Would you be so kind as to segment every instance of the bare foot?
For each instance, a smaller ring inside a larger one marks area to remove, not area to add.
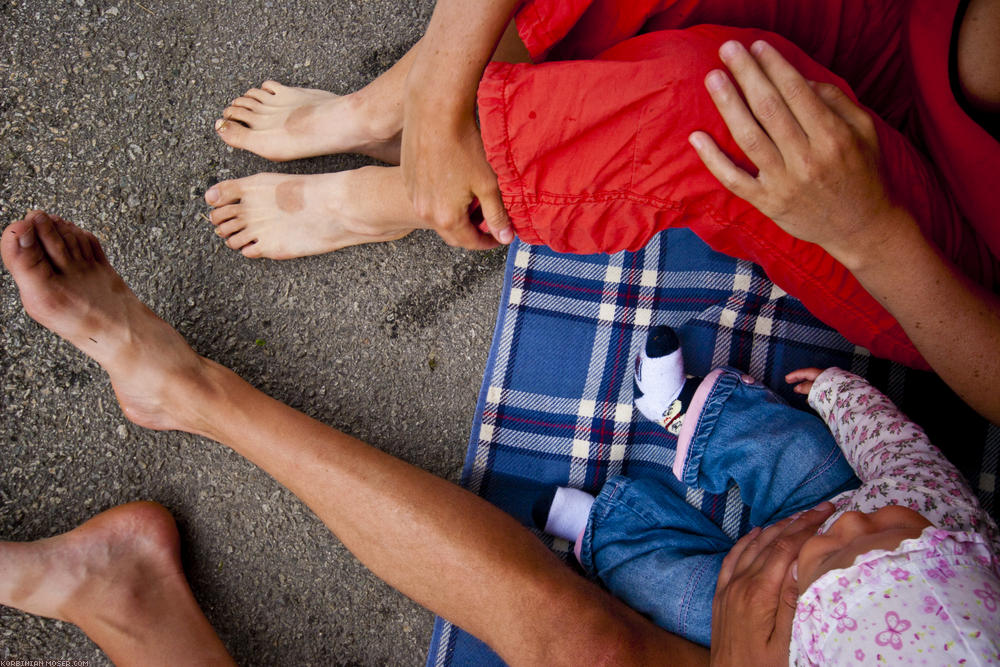
[[[26,543],[0,542],[0,603],[34,614],[75,623],[86,608],[109,609],[119,602],[115,597],[119,586],[130,591],[131,595],[121,597],[121,603],[139,601],[150,580],[184,581],[179,555],[179,537],[171,515],[162,505],[140,502],[118,507],[95,516],[75,529],[59,536]]]
[[[184,412],[178,408],[180,400],[202,385],[201,372],[205,361],[193,351],[179,334],[139,301],[110,265],[96,237],[63,220],[40,211],[31,211],[25,219],[8,225],[0,239],[0,255],[18,286],[23,305],[29,316],[97,361],[108,373],[124,413],[131,420],[145,427],[162,430],[183,428]]]
[[[214,209],[209,215],[218,235],[226,239],[227,246],[249,257],[266,257],[274,259],[286,259],[330,252],[350,245],[393,240],[403,237],[421,225],[412,211],[398,168],[368,167],[351,171],[313,175],[262,174],[218,183],[206,192],[205,199]]]
[[[392,164],[399,164],[402,123],[402,106],[385,101],[371,105],[365,91],[344,96],[338,96],[323,90],[289,87],[273,81],[265,81],[261,87],[249,90],[223,111],[223,119],[217,120],[215,127],[221,139],[233,147],[248,150],[273,161],[284,161],[314,156],[348,152],[361,153]]]
[[[152,664],[165,660],[190,664],[232,664],[230,659],[198,608],[186,580],[180,560],[179,537],[173,520],[166,508],[151,502],[135,502],[103,512],[63,535],[27,543],[0,542],[0,603],[30,613],[75,623],[97,642],[117,664]],[[170,640],[180,643],[186,655],[158,655]],[[172,638],[163,634],[181,631],[186,635]]]

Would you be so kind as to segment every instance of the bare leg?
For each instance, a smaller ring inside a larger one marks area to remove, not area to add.
[[[682,664],[707,662],[707,651],[664,632],[564,566],[533,535],[505,513],[471,493],[330,428],[260,393],[227,369],[196,355],[181,339],[148,334],[166,326],[139,303],[104,260],[77,259],[60,269],[53,255],[64,251],[43,235],[45,254],[37,246],[18,243],[40,223],[38,217],[10,225],[0,239],[3,261],[14,277],[30,315],[88,353],[88,338],[121,342],[117,351],[135,360],[133,367],[106,367],[116,387],[138,388],[127,376],[132,372],[145,374],[146,392],[121,398],[127,415],[141,414],[141,422],[202,434],[232,447],[296,493],[365,565],[403,593],[482,638],[511,664],[647,664],[669,660]],[[65,237],[87,238],[74,227],[53,228]],[[573,610],[573,632],[566,632],[565,609]],[[128,408],[132,401],[145,406],[140,414]],[[122,312],[135,315],[131,319],[111,317]],[[165,369],[162,360],[173,360],[174,368]],[[183,391],[170,390],[178,382]]]
[[[365,154],[391,164],[399,164],[400,140],[403,123],[403,94],[405,82],[420,41],[392,67],[363,88],[349,95],[339,96],[323,90],[290,87],[269,80],[232,101],[216,122],[217,134],[229,145],[250,151],[273,161],[285,161],[314,156],[348,152]],[[495,52],[494,59],[504,62],[530,62],[528,52],[511,21]]]
[[[138,501],[103,512],[66,534],[29,543],[0,542],[0,603],[31,613],[75,623],[118,665],[232,665],[232,660],[195,601],[181,567],[178,534],[171,515],[160,505]]]

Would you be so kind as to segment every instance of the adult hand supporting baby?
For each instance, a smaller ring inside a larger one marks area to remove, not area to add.
[[[708,169],[733,193],[749,202],[791,235],[819,244],[854,275],[865,289],[895,317],[926,361],[961,398],[986,418],[1000,425],[1000,393],[995,391],[994,379],[1000,376],[1000,298],[961,274],[924,236],[908,212],[890,203],[878,171],[878,146],[870,116],[833,85],[808,83],[775,49],[760,41],[749,52],[736,42],[728,42],[719,52],[745,95],[746,104],[726,74],[716,69],[705,78],[707,88],[738,145],[760,170],[756,177],[735,166],[705,132],[694,132],[689,139]]]
[[[802,545],[833,512],[833,505],[825,502],[813,509],[783,520],[763,529],[756,528],[738,541],[723,561],[713,602],[711,654],[711,665],[787,665],[792,625],[798,591],[791,574],[791,565],[796,559]]]
[[[401,165],[406,189],[416,213],[450,245],[473,250],[484,250],[512,240],[513,235],[495,175],[487,160],[474,113],[478,82],[516,4],[514,0],[471,3],[462,0],[438,2],[407,79],[401,152]],[[482,233],[470,222],[468,209],[474,198],[478,199],[485,220],[494,238]]]

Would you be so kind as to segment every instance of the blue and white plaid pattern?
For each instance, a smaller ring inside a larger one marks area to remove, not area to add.
[[[758,266],[713,252],[688,230],[670,230],[655,237],[641,252],[591,256],[561,255],[544,248],[515,243],[510,249],[497,325],[477,409],[462,484],[527,523],[531,487],[572,486],[596,492],[609,476],[655,477],[686,494],[686,498],[733,537],[746,530],[748,513],[735,487],[720,497],[683,487],[670,473],[677,439],[633,410],[633,362],[651,325],[668,324],[676,329],[681,339],[687,373],[701,376],[716,366],[729,365],[749,372],[799,407],[808,406],[784,381],[784,374],[797,368],[839,366],[866,377],[919,422],[969,479],[987,510],[997,516],[993,495],[1000,448],[1000,431],[974,414],[934,376],[875,359],[811,316],[802,305],[768,280]],[[462,630],[438,618],[427,665],[503,665],[489,649]],[[541,536],[558,553],[567,558],[571,544]]]

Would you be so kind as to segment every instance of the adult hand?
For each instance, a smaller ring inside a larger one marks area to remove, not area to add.
[[[792,623],[799,591],[790,571],[802,545],[833,512],[833,504],[822,503],[813,509],[783,520],[763,529],[756,528],[738,541],[723,561],[713,602],[711,660],[712,665],[787,665]]]
[[[705,132],[693,132],[689,139],[702,161],[727,189],[752,204],[791,235],[820,245],[834,256],[848,252],[867,234],[866,244],[892,233],[874,224],[881,219],[898,219],[884,215],[893,209],[878,172],[879,156],[876,130],[871,117],[834,84],[808,82],[770,45],[760,40],[752,45],[749,53],[739,42],[728,42],[720,48],[720,55],[744,93],[747,104],[724,72],[716,69],[707,75],[705,85],[739,147],[759,170],[756,177],[737,167]]]
[[[484,250],[512,241],[513,235],[494,172],[487,161],[481,137],[473,115],[473,100],[440,99],[441,86],[430,77],[421,76],[416,62],[408,83],[401,151],[401,163],[405,185],[416,213],[450,245],[475,250]],[[492,237],[483,233],[469,221],[469,206],[477,199]]]

